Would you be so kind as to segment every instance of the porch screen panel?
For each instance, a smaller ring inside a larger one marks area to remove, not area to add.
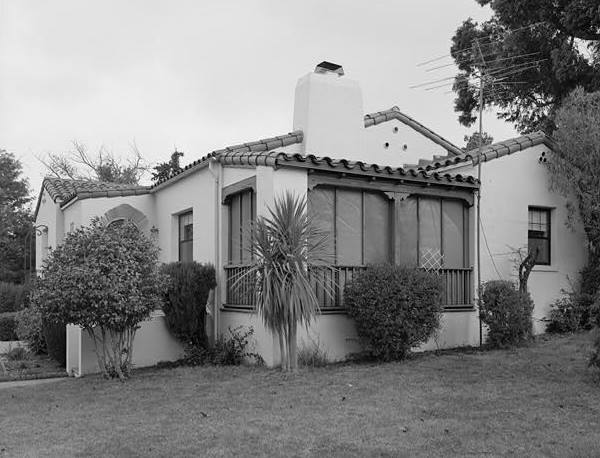
[[[337,265],[362,265],[362,192],[358,191],[338,189],[336,192],[336,243]]]
[[[310,221],[317,231],[321,232],[326,236],[322,242],[320,242],[326,259],[330,264],[335,264],[335,246],[334,221],[335,217],[334,208],[334,200],[335,194],[333,188],[316,188],[308,192],[308,213]],[[313,243],[317,243],[316,239]]]
[[[389,200],[384,194],[378,193],[364,192],[364,218],[365,222],[364,243],[364,263],[381,263],[390,261],[390,213]]]
[[[230,210],[230,233],[229,260],[231,264],[241,264],[241,223],[240,219],[241,201],[239,194],[231,197]]]
[[[253,219],[253,191],[247,191],[240,194],[241,217],[240,230],[241,249],[240,251],[241,261],[244,265],[251,262],[250,244],[251,242],[251,223]]]
[[[444,266],[448,268],[461,268],[465,266],[464,259],[464,226],[463,205],[461,201],[443,200],[442,203],[443,231],[442,238],[444,257]]]
[[[419,262],[420,266],[429,267],[439,266],[442,262],[441,227],[441,200],[429,198],[419,197]]]
[[[417,206],[417,198],[409,197],[402,201],[399,195],[395,200],[395,251],[396,255],[395,264],[414,267],[418,265],[418,229]]]

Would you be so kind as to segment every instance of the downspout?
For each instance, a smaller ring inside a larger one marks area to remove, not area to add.
[[[215,231],[214,235],[215,245],[214,262],[217,285],[214,291],[213,298],[213,339],[216,341],[218,334],[219,307],[221,296],[221,286],[219,280],[221,276],[220,254],[221,246],[220,236],[221,232],[220,210],[221,204],[221,188],[220,184],[223,178],[223,169],[221,165],[216,172],[215,168],[219,164],[216,158],[210,158],[208,168],[214,180],[214,194],[215,198],[214,205],[214,225]]]

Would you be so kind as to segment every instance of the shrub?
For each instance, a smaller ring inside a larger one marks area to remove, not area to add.
[[[587,300],[574,292],[570,292],[553,302],[547,322],[546,332],[553,333],[563,333],[574,332],[589,328],[590,306]]]
[[[263,358],[257,353],[250,351],[252,346],[251,339],[254,333],[254,329],[250,327],[246,329],[242,325],[233,329],[228,327],[228,335],[221,335],[217,338],[213,348],[209,348],[193,345],[186,346],[186,357],[183,359],[185,364],[193,366],[208,364],[221,365],[239,365],[248,359],[253,359],[257,364],[261,365],[265,364]]]
[[[521,343],[532,336],[532,320],[533,302],[528,294],[519,293],[511,282],[500,280],[486,282],[483,286],[482,302],[480,311],[481,319],[488,327],[488,331],[486,343],[492,348],[501,348]]]
[[[321,348],[318,341],[311,341],[310,345],[303,345],[300,349],[298,353],[298,361],[301,366],[308,367],[323,367],[329,364],[329,359],[326,350]]]
[[[6,357],[8,361],[23,361],[31,359],[29,354],[25,348],[20,346],[16,347],[11,349],[6,353]]]
[[[35,354],[39,354],[46,351],[46,342],[43,334],[42,325],[42,317],[39,308],[31,305],[16,313],[16,332],[19,339],[26,342],[30,351]]]
[[[354,319],[358,334],[368,353],[377,359],[385,361],[403,359],[411,348],[427,341],[438,327],[441,313],[442,281],[438,275],[413,268],[408,268],[387,264],[368,266],[365,270],[359,273],[351,283],[347,284],[344,292],[345,304],[349,315]]]
[[[22,309],[26,303],[28,292],[28,285],[24,284],[17,284],[6,282],[0,282],[0,313],[16,312]]]
[[[66,366],[66,324],[62,323],[57,323],[43,320],[42,330],[48,354],[50,356],[64,367]]]
[[[16,333],[16,327],[15,314],[16,313],[12,312],[0,314],[0,341],[14,341],[19,339]]]
[[[127,378],[130,370],[133,340],[140,323],[149,317],[151,312],[162,305],[162,294],[165,284],[165,277],[157,271],[158,247],[129,220],[119,225],[105,225],[96,217],[89,227],[82,227],[69,233],[62,244],[48,255],[42,277],[37,280],[32,301],[41,311],[43,318],[49,322],[59,324],[67,322],[81,326],[88,334],[93,342],[101,372],[107,377]]]
[[[204,265],[194,262],[183,263],[177,262],[162,266],[161,271],[170,278],[169,286],[164,295],[164,301],[163,308],[169,328],[174,335],[183,343],[195,346],[206,346],[206,333],[205,329],[206,311],[206,305],[210,290],[216,287],[216,279],[214,266],[208,264]]]

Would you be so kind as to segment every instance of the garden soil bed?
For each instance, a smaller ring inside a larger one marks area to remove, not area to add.
[[[0,355],[2,362],[0,365],[0,382],[49,378],[68,376],[65,370],[60,364],[50,357],[46,355],[30,355],[28,359],[17,361],[11,361],[6,358],[6,355]]]

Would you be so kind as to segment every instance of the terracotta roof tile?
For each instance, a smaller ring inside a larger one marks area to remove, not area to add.
[[[242,153],[263,152],[288,146],[293,144],[302,143],[303,139],[303,132],[299,130],[284,135],[263,139],[257,141],[234,145],[218,150],[213,151],[205,156],[185,166],[182,171],[156,183],[150,188],[154,189],[165,184],[176,177],[181,177],[188,174],[193,170],[202,166],[205,166],[210,158],[215,158],[223,154],[238,153]]]
[[[433,131],[407,115],[401,112],[398,107],[394,106],[391,109],[383,111],[365,115],[364,119],[365,127],[369,127],[375,125],[395,119],[412,128],[423,135],[430,140],[446,149],[450,155],[461,155],[464,151],[457,146]]]
[[[475,188],[479,183],[474,177],[467,175],[454,175],[447,173],[429,173],[424,170],[416,168],[381,166],[377,164],[370,164],[359,161],[351,161],[343,159],[333,159],[329,157],[319,157],[312,155],[290,154],[276,151],[262,152],[242,152],[238,151],[220,154],[216,159],[224,165],[268,166],[276,168],[281,167],[298,167],[319,170],[337,170],[344,173],[363,175],[374,177],[410,177],[414,178],[420,181],[433,181],[456,184],[460,183]]]
[[[76,197],[81,198],[98,197],[107,196],[105,197],[132,195],[137,194],[144,194],[149,192],[149,187],[140,185],[113,183],[103,182],[88,180],[75,180],[50,177],[46,177],[43,182],[42,187],[46,189],[54,201],[59,202],[63,205]]]
[[[543,132],[539,131],[537,132],[510,139],[485,146],[482,150],[481,155],[483,162],[487,162],[537,145],[543,144],[552,149],[555,145],[554,141]],[[479,162],[479,152],[477,147],[458,156],[450,156],[434,157],[434,159],[429,161],[420,161],[419,166],[424,170],[428,171],[440,169],[471,161],[474,166]]]

